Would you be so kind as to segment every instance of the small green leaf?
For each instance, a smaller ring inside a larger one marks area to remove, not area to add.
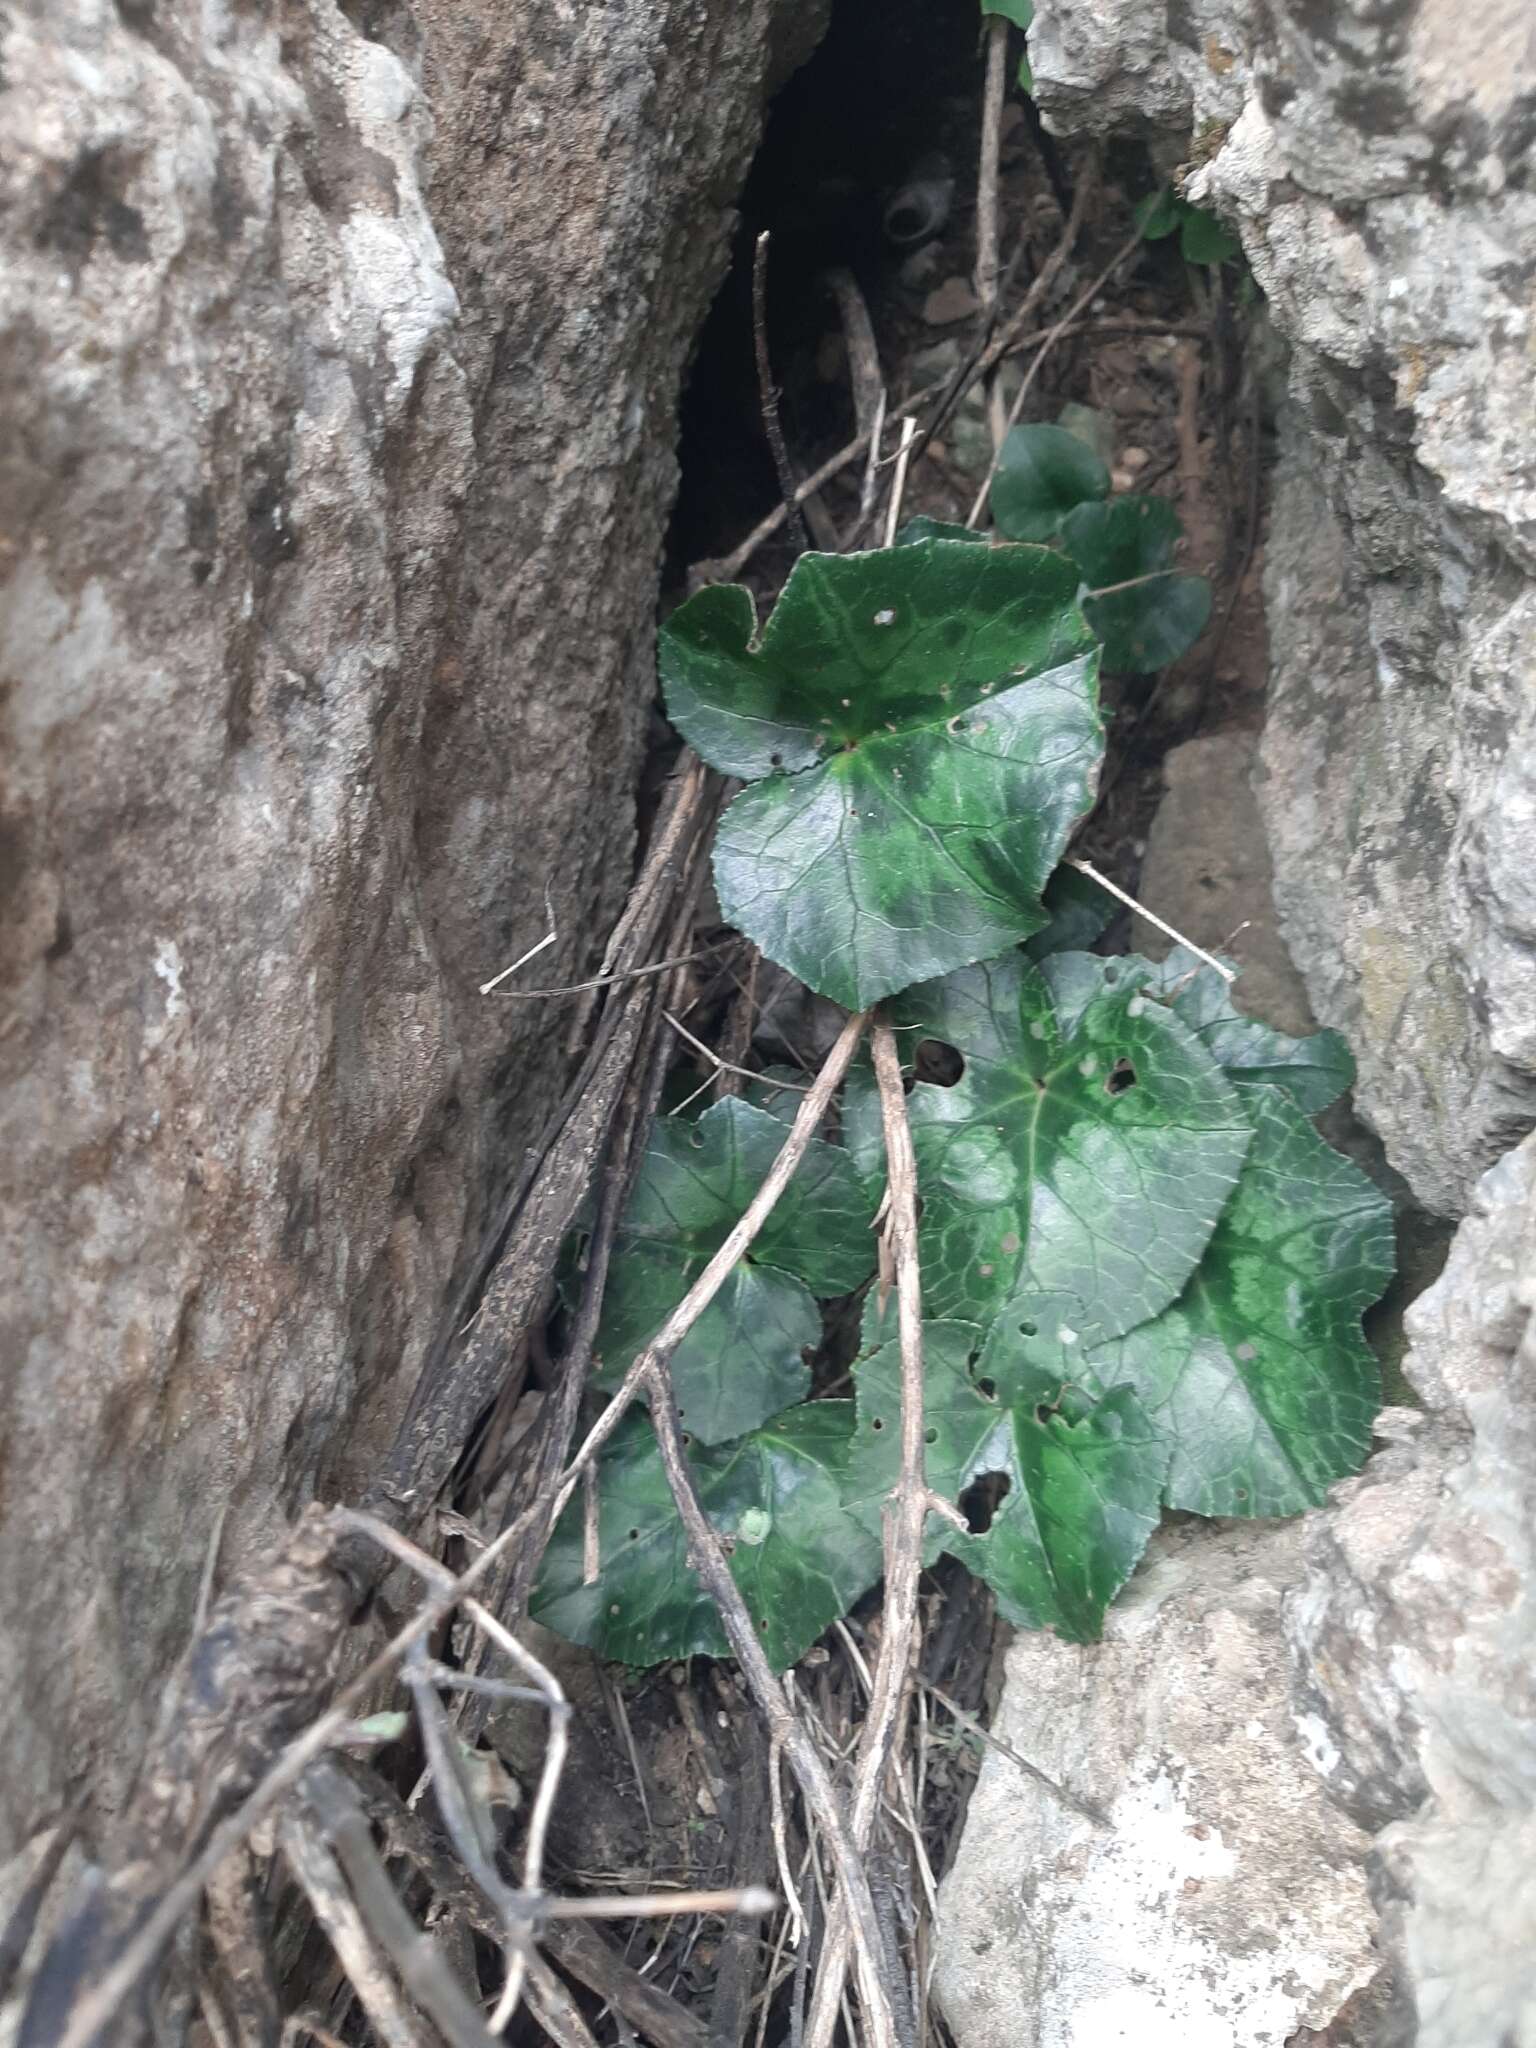
[[[1144,241],[1157,241],[1169,236],[1180,228],[1184,204],[1170,188],[1165,186],[1138,203],[1133,214],[1133,223],[1140,231]]]
[[[411,1717],[408,1712],[401,1710],[386,1710],[365,1717],[353,1724],[348,1734],[359,1740],[381,1745],[400,1740],[409,1729]]]
[[[1174,1012],[1234,1081],[1269,1083],[1281,1089],[1306,1114],[1313,1115],[1328,1107],[1355,1079],[1355,1065],[1346,1041],[1335,1031],[1323,1030],[1296,1040],[1235,1009],[1227,984],[1184,947],[1176,945],[1163,962],[1149,966],[1143,986],[1170,1001]]]
[[[730,1570],[757,1624],[764,1652],[776,1670],[790,1665],[881,1576],[882,1544],[843,1503],[854,1404],[830,1401],[795,1406],[738,1442],[688,1454],[703,1508],[730,1550]],[[592,1585],[583,1584],[584,1534],[581,1500],[570,1504],[549,1543],[530,1611],[545,1626],[614,1660],[636,1666],[695,1654],[725,1656],[729,1649],[712,1604],[688,1560],[687,1545],[647,1419],[636,1415],[622,1424],[598,1469],[599,1575]]]
[[[870,1211],[857,1169],[843,1148],[815,1143],[751,1249],[672,1357],[672,1375],[685,1426],[700,1443],[716,1443],[740,1435],[807,1391],[809,1380],[802,1353],[820,1340],[820,1317],[813,1296],[849,1293],[867,1277],[874,1259]],[[599,1385],[612,1387],[661,1326],[727,1235],[766,1176],[784,1141],[784,1127],[775,1117],[737,1098],[715,1103],[695,1122],[663,1118],[654,1126],[634,1195],[624,1217],[609,1274],[597,1344]]]
[[[1173,1449],[1167,1504],[1207,1515],[1280,1516],[1320,1504],[1329,1485],[1363,1464],[1381,1397],[1378,1367],[1361,1334],[1361,1315],[1384,1291],[1393,1271],[1392,1219],[1389,1203],[1351,1162],[1332,1150],[1279,1088],[1248,1084],[1238,1090],[1256,1133],[1235,1195],[1220,1220],[1198,1271],[1175,1306],[1091,1357],[1099,1385],[1132,1388]]]
[[[1033,22],[1035,10],[1034,0],[980,0],[981,12],[984,16],[993,15],[1002,16],[1019,28],[1027,31]]]
[[[987,1323],[1025,1289],[1073,1298],[1082,1335],[1122,1333],[1173,1301],[1198,1262],[1232,1189],[1253,1134],[1233,1087],[1207,1052],[1169,1011],[1121,980],[1121,963],[1083,954],[1057,954],[1032,967],[1017,952],[911,991],[891,1007],[909,1060],[924,1038],[958,1049],[965,1067],[952,1087],[917,1081],[907,1099],[922,1190],[920,1250],[925,1303],[934,1317]]]
[[[1031,63],[1027,52],[1020,57],[1017,74],[1017,82],[1021,90],[1027,95],[1033,95],[1034,81]]]
[[[1091,504],[1110,495],[1110,473],[1093,450],[1063,426],[1011,427],[997,454],[997,470],[991,481],[991,516],[1010,541],[1048,541],[1059,532],[1067,514],[1082,504]]]
[[[1105,499],[1110,489],[1110,473],[1098,455],[1079,438],[1060,426],[1038,424],[1013,427],[1000,448],[990,499],[993,518],[1001,534],[1020,541],[1048,541],[1058,532],[1066,515],[1080,505]]]
[[[1091,792],[1102,750],[1093,641],[1075,604],[1076,572],[1059,556],[1042,549],[930,541],[861,556],[802,555],[758,644],[751,645],[752,607],[744,591],[705,590],[675,614],[662,633],[661,665],[671,717],[688,740],[721,772],[760,779],[735,799],[722,822],[713,859],[718,896],[726,918],[814,990],[854,1009],[1028,936],[1045,921],[1038,896]]]
[[[1143,496],[1125,496],[1106,504],[1082,505],[1068,516],[1062,527],[1062,544],[1079,568],[1088,592],[1084,600],[1084,613],[1103,644],[1105,668],[1117,673],[1145,673],[1168,664],[1189,650],[1209,619],[1212,595],[1206,578],[1175,572],[1170,567],[1180,530],[1177,513],[1167,501]]]
[[[1000,1495],[985,1533],[963,1534],[933,1515],[924,1530],[927,1561],[945,1549],[992,1585],[1005,1618],[1020,1626],[1053,1628],[1068,1641],[1095,1639],[1106,1607],[1134,1568],[1156,1521],[1170,1454],[1127,1387],[1094,1400],[1064,1401],[1061,1380],[1019,1374],[1006,1392],[987,1377],[984,1358],[972,1365],[980,1334],[973,1326],[943,1322],[925,1325],[925,1477],[933,1492],[957,1502],[974,1486]],[[890,1343],[856,1367],[858,1417],[847,1490],[871,1529],[880,1504],[900,1476],[900,1346]]]
[[[1224,226],[1214,214],[1205,208],[1186,204],[1180,224],[1180,248],[1185,260],[1193,264],[1216,265],[1236,257],[1242,249],[1237,236]]]

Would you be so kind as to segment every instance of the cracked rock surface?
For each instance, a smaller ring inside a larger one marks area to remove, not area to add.
[[[682,367],[725,261],[735,195],[776,77],[807,51],[819,13],[775,0],[572,8],[544,0],[296,0],[281,9],[148,0],[14,0],[0,7],[0,1520],[0,1858],[82,1778],[110,1813],[186,1634],[215,1530],[225,1576],[311,1497],[352,1497],[392,1434],[453,1279],[558,1085],[559,1042],[539,1006],[482,1000],[476,986],[543,936],[548,886],[562,942],[540,960],[548,980],[570,980],[626,891]]]

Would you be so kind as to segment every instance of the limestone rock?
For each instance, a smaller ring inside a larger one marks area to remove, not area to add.
[[[1232,996],[1237,1007],[1292,1035],[1303,1036],[1315,1029],[1303,985],[1279,931],[1272,896],[1272,871],[1252,784],[1258,734],[1243,730],[1226,730],[1194,739],[1171,751],[1164,760],[1165,793],[1150,829],[1141,874],[1141,898],[1166,921],[1199,945],[1230,958],[1240,971]],[[1155,959],[1164,958],[1172,942],[1145,919],[1133,921],[1132,949]]]
[[[560,1079],[550,1011],[481,999],[476,986],[544,934],[548,887],[561,940],[539,962],[552,981],[583,969],[629,878],[635,776],[653,684],[653,612],[683,365],[725,258],[735,193],[777,68],[805,51],[820,14],[779,0],[574,8],[541,0],[296,0],[284,7],[203,8],[189,0],[11,0],[0,8],[0,1394],[0,1856],[79,1777],[110,1811],[151,1719],[221,1518],[227,1572],[310,1497],[354,1495],[399,1416],[455,1275]]]
[[[1054,126],[1154,133],[1191,199],[1213,204],[1234,224],[1293,362],[1266,562],[1273,677],[1261,792],[1284,928],[1320,1021],[1347,1031],[1361,1064],[1357,1103],[1424,1204],[1460,1215],[1479,1172],[1536,1120],[1536,385],[1530,375],[1536,223],[1530,156],[1536,17],[1524,0],[1411,0],[1405,6],[1192,0],[1162,15],[1127,0],[1040,0],[1030,44],[1039,102]]]
[[[1120,2040],[1151,2048],[1282,2048],[1303,2028],[1323,2029],[1381,1973],[1364,1865],[1367,1836],[1329,1802],[1293,1718],[1279,1606],[1302,1566],[1301,1533],[1295,1524],[1170,1527],[1108,1617],[1102,1644],[1071,1647],[1045,1634],[1020,1634],[1011,1645],[994,1733],[1029,1761],[1108,1811],[1103,1829],[1061,1804],[999,1751],[989,1748],[970,1806],[960,1852],[942,1887],[936,1990],[960,2048],[1102,2048]]]
[[[1378,1829],[1374,1859],[1386,1940],[1398,1956],[1417,2016],[1416,2048],[1536,2045],[1536,1709],[1536,1418],[1530,1397],[1536,1357],[1536,1141],[1530,1140],[1485,1176],[1441,1277],[1409,1314],[1408,1376],[1427,1405],[1408,1447],[1377,1460],[1310,1524],[1310,1569],[1290,1600],[1287,1619],[1302,1710],[1330,1790],[1361,1824]]]

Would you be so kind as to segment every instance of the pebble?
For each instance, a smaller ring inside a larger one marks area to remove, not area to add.
[[[946,325],[971,317],[979,310],[979,302],[967,281],[961,277],[955,276],[948,279],[925,299],[923,307],[923,319],[931,325]]]

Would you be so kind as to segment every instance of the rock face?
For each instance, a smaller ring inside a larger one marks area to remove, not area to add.
[[[1106,1809],[1102,1828],[1066,1807],[997,1749],[989,1749],[971,1803],[961,1849],[942,1889],[936,1991],[961,2048],[1102,2048],[1121,2041],[1147,2048],[1283,2048],[1304,2027],[1323,2029],[1381,1973],[1364,1860],[1368,1837],[1331,1807],[1291,1713],[1280,1601],[1301,1570],[1301,1530],[1293,1524],[1167,1529],[1110,1616],[1100,1645],[1070,1646],[1045,1635],[1020,1635],[1011,1646],[994,1734],[1043,1771]]]
[[[392,1430],[466,1244],[549,1100],[560,1062],[548,1010],[481,999],[476,986],[543,935],[547,892],[560,938],[538,970],[555,981],[582,967],[627,882],[681,370],[726,254],[731,204],[775,76],[807,49],[817,13],[776,0],[572,8],[546,0],[299,0],[280,10],[163,0],[15,0],[0,9],[0,1272],[0,1856],[81,1777],[109,1811],[151,1718],[221,1518],[226,1569],[311,1496],[351,1494]]]
[[[1241,0],[1191,0],[1164,15],[1126,0],[1040,0],[1030,44],[1039,100],[1053,126],[1154,133],[1192,170],[1184,189],[1231,218],[1293,362],[1266,565],[1274,675],[1260,786],[1284,928],[1320,1020],[1347,1031],[1361,1064],[1358,1104],[1423,1203],[1459,1216],[1480,1171],[1536,1121],[1536,383],[1532,376],[1536,200],[1531,163],[1536,17],[1525,0],[1241,4]]]
[[[1427,1406],[1411,1447],[1394,1450],[1341,1490],[1335,1508],[1310,1520],[1308,1573],[1290,1601],[1287,1619],[1301,1708],[1331,1793],[1359,1825],[1378,1830],[1373,1863],[1387,1946],[1400,1958],[1410,1998],[1397,2028],[1375,2038],[1425,2048],[1533,2048],[1536,2036],[1536,1680],[1536,1407],[1536,1139],[1531,1139],[1486,1175],[1440,1279],[1409,1313],[1408,1375]]]

